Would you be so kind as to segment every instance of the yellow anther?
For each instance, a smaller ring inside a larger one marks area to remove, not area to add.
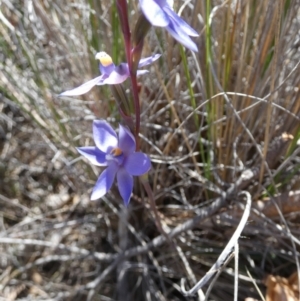
[[[96,60],[97,58],[104,67],[111,65],[113,62],[111,57],[105,52],[98,52],[95,57]]]
[[[122,151],[120,148],[114,148],[111,152],[111,154],[115,157],[122,155],[123,152]]]

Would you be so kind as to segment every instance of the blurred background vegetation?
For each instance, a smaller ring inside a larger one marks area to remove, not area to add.
[[[155,218],[143,189],[137,180],[130,206],[126,212],[115,188],[99,202],[89,202],[90,192],[100,171],[81,158],[76,151],[75,146],[93,145],[91,130],[93,118],[105,118],[116,127],[120,120],[109,87],[97,87],[83,97],[58,99],[57,94],[98,75],[98,67],[94,57],[97,51],[107,51],[117,64],[126,60],[115,1],[77,0],[1,0],[0,5],[0,265],[0,300],[199,300],[200,296],[186,297],[181,292],[180,281],[185,278],[189,287],[193,286],[213,264],[230,238],[240,219],[244,202],[237,194],[243,190],[251,193],[253,204],[249,221],[239,241],[239,301],[249,297],[262,300],[259,294],[265,295],[264,278],[270,274],[288,277],[299,268],[300,180],[300,47],[300,0],[207,0],[175,1],[175,10],[200,33],[196,41],[199,53],[187,52],[162,29],[151,29],[144,51],[144,57],[153,53],[162,53],[161,59],[149,68],[150,74],[139,78],[142,111],[141,128],[142,150],[150,155],[153,163],[150,177],[161,222],[166,232],[175,229],[174,244],[165,239],[156,226]],[[214,284],[208,300],[232,300],[234,289],[234,264],[232,260]],[[129,12],[132,29],[139,13],[138,1],[130,0]],[[130,80],[125,85],[130,96]],[[118,254],[126,254],[121,260]]]

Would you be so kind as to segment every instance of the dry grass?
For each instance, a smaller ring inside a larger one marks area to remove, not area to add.
[[[184,52],[166,32],[152,29],[145,46],[144,56],[155,52],[164,53],[159,62],[151,67],[149,76],[140,77],[142,106],[142,149],[151,156],[153,164],[150,177],[162,225],[173,241],[160,234],[147,198],[137,180],[130,207],[126,211],[115,188],[99,202],[89,202],[89,196],[99,170],[83,161],[76,152],[75,146],[92,145],[91,126],[93,118],[105,118],[116,126],[119,120],[109,88],[96,88],[79,99],[56,98],[58,93],[81,83],[97,75],[97,65],[94,60],[95,52],[102,50],[112,53],[114,60],[120,63],[125,58],[120,30],[116,21],[116,9],[112,1],[50,1],[46,0],[28,1],[3,0],[0,6],[0,209],[0,300],[93,300],[200,300],[199,297],[185,297],[180,288],[181,279],[187,279],[187,286],[192,287],[211,267],[232,235],[242,215],[240,191],[250,192],[253,203],[250,219],[239,241],[239,301],[249,297],[260,298],[254,285],[255,280],[264,295],[263,278],[270,273],[287,277],[297,269],[299,255],[300,171],[300,57],[299,50],[300,0],[272,1],[190,1],[181,14],[201,34],[197,41],[199,53]],[[234,264],[232,260],[223,271],[210,293],[209,300],[232,300],[234,292]],[[137,11],[136,1],[130,1],[131,11]],[[178,11],[184,2],[176,1]],[[132,27],[138,14],[132,14]]]

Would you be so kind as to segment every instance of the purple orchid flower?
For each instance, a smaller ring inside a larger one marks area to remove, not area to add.
[[[126,206],[128,205],[133,188],[133,176],[139,176],[144,174],[149,171],[151,164],[149,157],[145,153],[135,151],[136,146],[136,142],[134,137],[130,131],[125,127],[119,124],[119,139],[116,134],[116,133],[110,125],[105,120],[95,120],[93,123],[93,135],[96,146],[81,147],[76,150],[86,158],[93,164],[99,166],[108,166],[100,175],[95,185],[91,196],[91,200],[95,200],[104,196],[110,189],[116,176],[120,194]]]
[[[75,96],[85,94],[95,86],[98,85],[106,85],[104,84],[113,85],[120,84],[126,80],[130,75],[129,68],[127,63],[122,63],[116,67],[112,60],[112,59],[106,52],[100,52],[96,54],[95,58],[100,61],[99,66],[100,71],[101,75],[83,84],[76,88],[63,92],[58,96]],[[158,54],[153,55],[153,56],[141,59],[138,65],[139,68],[150,64],[157,60],[157,59],[162,55]],[[147,70],[137,70],[137,75],[141,75],[147,73]]]
[[[173,11],[172,6],[173,0],[139,0],[140,5],[144,15],[153,26],[163,27],[180,43],[187,48],[195,52],[199,51],[197,47],[190,37],[191,36],[200,36],[197,32],[184,21]]]

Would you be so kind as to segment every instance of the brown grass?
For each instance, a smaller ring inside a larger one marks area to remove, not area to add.
[[[185,297],[181,290],[181,280],[185,278],[188,287],[192,287],[212,266],[237,227],[243,211],[240,206],[245,201],[238,194],[242,191],[250,192],[253,203],[250,219],[239,241],[239,264],[238,301],[247,297],[260,298],[254,285],[254,280],[264,295],[263,279],[268,273],[288,277],[299,268],[299,201],[300,59],[299,50],[300,4],[299,0],[273,1],[212,1],[211,26],[207,26],[206,6],[210,1],[190,1],[181,14],[201,34],[197,41],[200,53],[185,52],[190,82],[183,67],[184,59],[177,44],[165,31],[152,29],[147,39],[144,56],[155,52],[164,53],[159,62],[149,68],[151,74],[140,78],[142,114],[142,150],[151,156],[153,164],[150,179],[162,225],[173,241],[160,233],[144,190],[137,179],[130,207],[125,210],[115,186],[101,201],[91,202],[88,197],[100,171],[80,158],[74,147],[92,144],[91,127],[93,118],[106,118],[115,126],[120,120],[110,91],[107,87],[95,88],[89,93],[79,98],[57,98],[57,94],[96,76],[98,72],[94,54],[101,50],[114,53],[114,59],[120,62],[125,58],[120,30],[113,22],[115,8],[111,1],[5,1],[0,4],[0,290],[0,300],[201,300],[200,297]],[[232,260],[224,269],[210,293],[209,300],[232,300],[234,293],[234,263]],[[130,1],[130,7],[137,12],[137,2]],[[177,11],[185,1],[175,1]],[[137,14],[130,20],[132,27]]]

